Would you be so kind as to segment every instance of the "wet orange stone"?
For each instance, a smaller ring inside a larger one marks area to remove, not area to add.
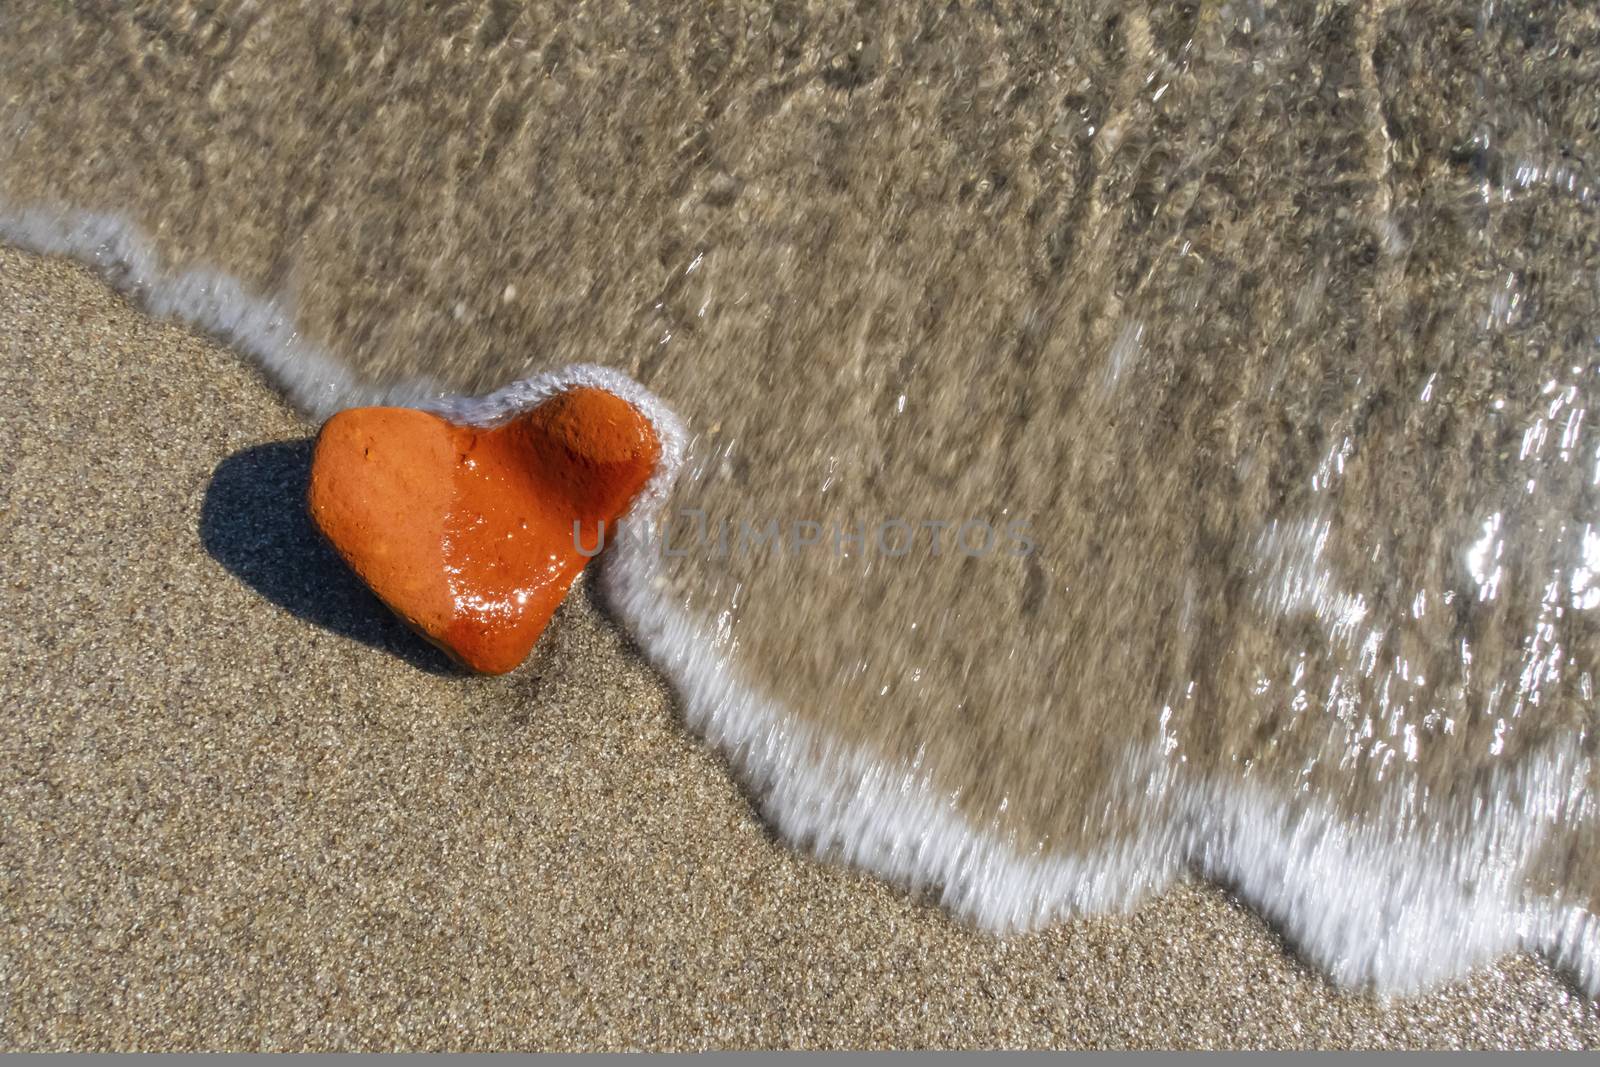
[[[386,604],[422,634],[466,666],[484,673],[507,673],[523,661],[587,560],[577,546],[591,550],[600,542],[601,524],[611,524],[626,512],[655,469],[661,449],[648,420],[629,403],[604,390],[582,387],[567,391],[491,430],[455,425],[433,414],[410,409],[376,407],[345,410],[327,420],[316,441],[308,498],[312,519],[352,568]]]

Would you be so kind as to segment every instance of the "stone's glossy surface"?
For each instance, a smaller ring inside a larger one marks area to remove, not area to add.
[[[389,606],[425,636],[470,669],[502,674],[521,664],[587,560],[577,547],[598,545],[601,525],[623,516],[656,467],[661,449],[649,421],[628,403],[602,389],[574,388],[495,429],[460,426],[425,411],[382,407],[349,409],[329,418],[318,436],[307,499],[314,521],[359,576]]]

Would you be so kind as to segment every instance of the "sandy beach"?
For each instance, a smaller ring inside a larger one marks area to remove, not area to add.
[[[734,0],[399,6],[384,1],[0,5],[0,241],[89,264],[155,315],[207,331],[233,351],[171,363],[161,344],[43,356],[36,343],[11,363],[19,399],[58,377],[168,478],[173,454],[197,457],[181,494],[144,469],[124,471],[92,448],[84,471],[18,472],[19,501],[59,481],[81,499],[106,484],[130,532],[87,536],[82,554],[111,575],[14,567],[27,580],[89,583],[87,595],[52,587],[17,609],[57,645],[64,693],[127,703],[119,679],[136,677],[177,720],[152,734],[169,746],[224,706],[239,671],[261,679],[242,706],[295,708],[267,727],[244,776],[216,774],[217,802],[305,794],[270,834],[219,831],[231,847],[316,869],[364,837],[322,832],[333,767],[261,764],[286,729],[326,721],[288,752],[338,754],[340,776],[384,762],[385,741],[341,734],[355,709],[404,707],[377,735],[423,766],[451,766],[499,723],[610,705],[614,682],[555,701],[560,656],[503,684],[443,674],[317,546],[289,502],[300,496],[310,424],[343,406],[465,398],[592,363],[684,431],[683,463],[658,470],[663,507],[718,531],[684,554],[617,554],[590,583],[642,655],[625,670],[594,650],[585,661],[637,681],[669,738],[706,740],[741,817],[800,854],[844,860],[892,885],[936,888],[950,921],[1007,935],[1118,911],[1193,874],[1227,888],[1323,979],[1342,987],[1421,994],[1505,954],[1534,952],[1591,998],[1600,995],[1600,13],[1580,1],[749,5]],[[548,818],[549,768],[607,764],[562,732],[536,753],[539,794],[495,801]],[[408,901],[480,850],[431,829]],[[348,818],[387,844],[436,807],[419,796]],[[17,504],[17,544],[63,562],[62,533],[28,527],[50,508]],[[82,415],[28,406],[29,440],[85,434]],[[235,409],[243,396],[288,398],[278,437]],[[859,908],[836,899],[806,940],[833,939]],[[676,818],[676,835],[701,840],[705,804]],[[86,616],[108,658],[54,617]],[[550,647],[603,631],[567,617]],[[98,603],[145,572],[163,584]],[[414,737],[417,721],[458,723],[455,734]],[[261,380],[237,391],[221,376],[252,365]],[[506,845],[506,869],[538,852],[523,840]],[[614,899],[555,861],[563,882]]]
[[[503,680],[458,676],[387,614],[316,539],[301,509],[311,427],[234,354],[180,326],[150,320],[80,267],[0,249],[0,497],[3,501],[0,657],[0,1045],[8,1049],[160,1049],[1253,1046],[1589,1046],[1600,1044],[1600,1014],[1540,961],[1513,957],[1425,997],[1387,1002],[1336,989],[1287,954],[1268,926],[1213,886],[1186,883],[1122,916],[1067,922],[1034,936],[995,940],[870,878],[802,859],[772,839],[727,772],[683,727],[671,695],[580,587],[526,666]]]

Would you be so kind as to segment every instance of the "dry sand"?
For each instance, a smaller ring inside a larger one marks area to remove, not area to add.
[[[769,837],[721,764],[684,732],[668,692],[581,590],[568,601],[528,667],[502,680],[454,676],[364,593],[315,539],[300,510],[309,427],[231,353],[177,326],[149,321],[79,267],[0,249],[0,574],[0,893],[0,1046],[10,1049],[567,1048],[753,1046],[1592,1046],[1600,1042],[1600,1013],[1536,960],[1515,957],[1425,998],[1387,1003],[1333,989],[1286,954],[1269,928],[1214,887],[1185,884],[1125,916],[1069,922],[1039,935],[997,941],[873,880],[798,858]]]

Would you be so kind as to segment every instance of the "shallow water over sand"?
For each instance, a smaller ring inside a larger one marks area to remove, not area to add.
[[[125,214],[172,264],[217,266],[257,293],[285,295],[304,334],[375,382],[423,374],[465,390],[584,360],[627,371],[684,418],[691,440],[675,498],[681,555],[633,556],[616,586],[625,621],[689,696],[691,721],[732,750],[783,831],[888,874],[943,885],[952,905],[996,926],[1028,925],[1070,907],[1106,907],[1192,863],[1238,886],[1342,979],[1405,987],[1521,942],[1563,958],[1592,989],[1599,885],[1594,675],[1600,667],[1600,444],[1586,414],[1599,387],[1600,260],[1592,159],[1600,158],[1600,19],[1582,4],[1230,5],[865,5],[849,15],[722,6],[590,4],[558,19],[515,4],[454,4],[428,10],[237,5],[90,16],[42,6],[0,15],[0,199]],[[740,731],[733,692],[799,726]],[[772,525],[783,549],[739,538]]]

